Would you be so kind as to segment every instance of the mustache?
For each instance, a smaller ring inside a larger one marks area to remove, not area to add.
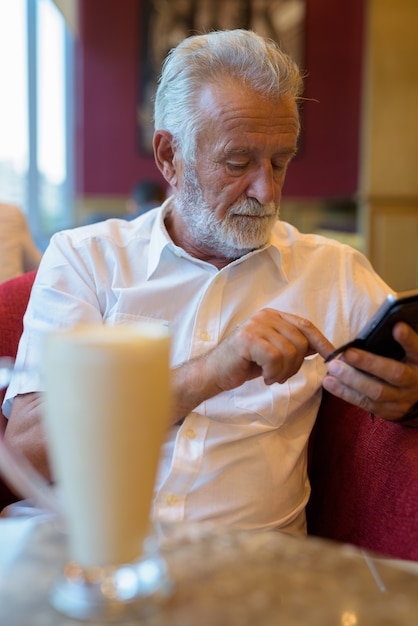
[[[235,215],[242,216],[267,217],[271,217],[277,214],[277,206],[273,203],[264,204],[259,203],[256,199],[246,198],[245,200],[238,202],[231,206],[228,212],[229,216]]]

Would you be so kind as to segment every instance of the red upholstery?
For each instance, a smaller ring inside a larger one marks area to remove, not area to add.
[[[36,271],[32,271],[10,280],[0,283],[0,356],[16,356],[19,339],[23,329],[23,316],[26,309],[33,282],[36,275]],[[0,510],[5,506],[17,499],[17,498],[0,479]],[[3,432],[7,422],[0,410],[0,426],[1,432]],[[0,390],[0,407],[3,400],[5,390]]]
[[[384,421],[378,418],[372,423],[370,415],[325,393],[311,441],[310,468],[312,495],[307,509],[308,521],[308,531],[312,534],[361,546],[393,557],[418,560],[418,429],[411,429]],[[32,272],[0,285],[0,356],[14,356],[22,330],[22,319],[36,272]],[[0,484],[0,509],[15,498],[4,486]]]
[[[373,423],[369,414],[325,393],[313,435],[310,471],[312,494],[308,509],[308,529],[311,534],[353,544],[397,558],[418,560],[418,430],[385,421],[377,417]]]

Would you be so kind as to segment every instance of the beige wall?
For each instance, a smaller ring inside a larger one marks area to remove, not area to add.
[[[376,269],[391,286],[398,290],[418,287],[418,0],[369,0],[369,12],[366,33],[366,65],[364,89],[360,193],[363,203],[363,228],[366,238],[366,252]]]

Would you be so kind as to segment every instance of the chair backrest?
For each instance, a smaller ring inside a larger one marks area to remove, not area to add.
[[[352,544],[396,558],[418,560],[418,430],[386,421],[377,417],[372,421],[370,414],[325,393],[311,440],[310,476],[312,488],[311,498],[307,509],[308,531],[312,534]]]
[[[27,305],[32,287],[36,274],[36,270],[24,274],[0,284],[0,356],[8,356],[15,357],[19,341],[23,328],[23,318]],[[9,503],[16,501],[16,497],[0,479],[0,510]],[[3,433],[7,421],[0,410],[0,429]],[[0,390],[0,408],[4,397],[5,390]]]
[[[36,274],[36,270],[34,270],[2,283],[0,283],[0,356],[15,356],[17,351],[18,344],[23,328],[23,316],[26,310],[31,290]]]

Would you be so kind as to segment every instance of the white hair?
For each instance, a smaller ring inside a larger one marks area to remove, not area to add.
[[[169,52],[163,66],[156,93],[154,113],[154,129],[166,129],[172,134],[175,145],[181,150],[183,158],[191,162],[195,162],[196,137],[205,117],[197,105],[197,100],[202,88],[209,83],[215,84],[223,81],[238,80],[246,87],[271,98],[279,98],[287,92],[296,99],[302,94],[303,80],[298,66],[274,41],[266,39],[249,30],[237,29],[233,30],[216,31],[187,38]]]

